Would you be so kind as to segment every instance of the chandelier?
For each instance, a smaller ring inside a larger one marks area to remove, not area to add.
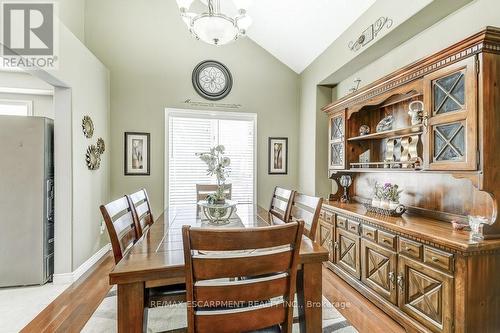
[[[246,32],[252,22],[251,18],[247,14],[247,9],[250,4],[251,0],[232,0],[232,2],[236,8],[237,12],[232,16],[221,11],[221,0],[201,0],[208,8],[208,12],[199,13],[191,12],[189,10],[194,0],[177,0],[181,15],[189,30],[194,37],[207,43],[214,45],[223,45],[235,40],[246,35]]]

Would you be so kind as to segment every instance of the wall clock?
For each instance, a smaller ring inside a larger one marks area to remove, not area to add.
[[[207,60],[198,64],[194,69],[192,75],[192,82],[195,89],[200,96],[209,100],[220,100],[227,96],[231,90],[233,82],[231,73],[226,66],[219,62],[211,60]]]

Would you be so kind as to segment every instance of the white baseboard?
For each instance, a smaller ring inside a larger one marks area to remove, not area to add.
[[[53,284],[69,284],[74,282],[77,280],[88,270],[104,256],[111,250],[111,244],[109,243],[99,250],[81,265],[75,270],[73,272],[67,273],[53,274]]]

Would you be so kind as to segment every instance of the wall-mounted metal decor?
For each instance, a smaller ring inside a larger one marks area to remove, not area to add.
[[[219,62],[212,60],[207,60],[198,64],[194,69],[192,75],[192,82],[193,86],[199,95],[204,98],[210,100],[221,100],[229,94],[232,88],[233,81],[231,73],[226,66]]]
[[[101,160],[100,158],[100,154],[98,149],[95,145],[91,144],[93,145],[88,146],[86,154],[86,163],[89,170],[95,170],[99,169]]]
[[[92,120],[89,115],[88,117],[87,115],[83,117],[82,122],[82,130],[86,138],[90,138],[93,136],[94,130],[94,125]]]
[[[354,41],[350,41],[348,45],[349,49],[355,52],[357,51],[369,43],[377,37],[377,36],[384,27],[388,29],[392,27],[393,23],[393,20],[387,17],[380,17],[380,18],[363,31],[359,37]]]
[[[100,137],[97,141],[97,142],[96,146],[100,154],[103,154],[105,150],[105,143],[103,139],[101,138]]]

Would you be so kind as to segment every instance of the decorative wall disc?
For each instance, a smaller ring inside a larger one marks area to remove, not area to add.
[[[86,157],[86,163],[89,170],[95,170],[99,169],[101,160],[100,158],[100,154],[97,147],[95,145],[91,145],[87,148]]]
[[[105,143],[103,139],[101,138],[100,137],[97,141],[97,142],[96,146],[99,153],[99,154],[103,154],[105,150]]]
[[[82,124],[82,129],[84,134],[86,138],[90,138],[93,136],[94,130],[94,125],[92,119],[88,116],[87,115],[83,117]]]
[[[207,60],[202,62],[195,67],[192,74],[192,82],[195,89],[201,97],[210,100],[220,100],[227,96],[231,90],[233,82],[231,73],[226,66],[219,62],[211,60]]]

